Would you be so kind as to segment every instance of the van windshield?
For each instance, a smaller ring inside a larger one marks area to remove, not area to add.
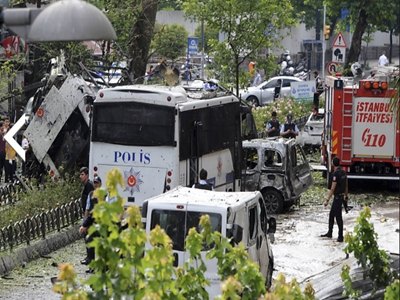
[[[209,213],[190,211],[185,211],[167,210],[157,209],[152,211],[151,220],[151,229],[155,228],[156,225],[159,225],[168,235],[171,239],[173,243],[173,249],[179,251],[184,251],[184,242],[187,235],[190,229],[194,227],[198,231],[200,231],[199,223],[201,215],[209,215],[212,228],[213,231],[221,232],[221,220],[222,218],[220,214],[213,213]]]

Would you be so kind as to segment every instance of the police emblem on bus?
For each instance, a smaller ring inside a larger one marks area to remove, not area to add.
[[[145,182],[141,179],[142,175],[141,176],[140,171],[134,171],[131,167],[129,171],[124,171],[124,179],[126,183],[124,191],[128,191],[132,196],[135,192],[140,192],[140,185]]]

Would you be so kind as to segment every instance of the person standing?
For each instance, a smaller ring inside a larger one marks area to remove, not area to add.
[[[286,122],[281,127],[280,134],[282,137],[289,138],[295,138],[298,136],[299,132],[299,130],[296,124],[294,123],[293,122],[293,117],[292,113],[289,113],[286,118]]]
[[[332,163],[334,167],[334,171],[332,177],[332,184],[325,202],[324,203],[325,208],[329,203],[330,197],[334,196],[333,202],[330,210],[329,217],[329,225],[327,234],[322,234],[321,237],[325,237],[332,238],[334,220],[335,218],[338,228],[338,235],[337,242],[343,242],[343,226],[342,211],[342,207],[344,200],[348,198],[347,176],[345,172],[341,169],[340,164],[340,160],[337,156],[332,159]]]
[[[313,100],[313,104],[317,109],[319,106],[319,98],[320,96],[323,92],[324,91],[322,79],[320,78],[319,73],[318,71],[314,71],[315,85],[315,91]]]
[[[6,160],[6,142],[4,138],[4,137],[8,131],[10,126],[10,119],[7,117],[4,118],[0,131],[1,129],[0,146],[0,181],[4,169],[5,178],[7,173],[6,167],[7,169]]]
[[[3,168],[5,174],[5,148],[6,142],[4,138],[5,132],[4,134],[3,127],[3,122],[0,127],[0,181],[1,183],[1,178],[3,174]]]
[[[252,86],[259,86],[257,85],[261,84],[262,80],[261,75],[259,69],[256,69],[256,70],[252,84]]]
[[[100,177],[95,176],[93,180],[94,190],[89,193],[87,200],[85,214],[82,224],[79,229],[79,233],[85,236],[86,249],[87,257],[81,261],[81,264],[88,265],[95,257],[95,251],[94,247],[90,247],[87,245],[93,241],[94,235],[92,234],[89,235],[88,232],[89,228],[94,224],[94,218],[92,214],[94,207],[98,202],[98,198],[94,197],[94,192],[101,187],[102,182]],[[91,268],[86,272],[91,273]]]
[[[379,58],[378,63],[379,66],[386,66],[390,63],[389,62],[385,54],[385,52],[384,50],[382,54]]]
[[[277,100],[280,96],[281,88],[282,84],[282,80],[280,78],[279,80],[278,78],[277,83],[274,89],[274,101]]]
[[[84,187],[83,188],[80,201],[81,202],[82,212],[84,213],[86,209],[87,202],[87,198],[88,198],[90,192],[94,190],[94,188],[93,184],[89,179],[89,171],[87,167],[82,167],[80,170],[80,179]]]
[[[191,187],[194,188],[208,190],[213,190],[213,186],[209,183],[207,182],[207,178],[208,174],[206,170],[205,169],[201,169],[199,175],[200,180],[195,184]]]
[[[275,137],[280,135],[280,124],[278,120],[277,119],[277,115],[276,111],[273,111],[271,115],[271,120],[267,122],[266,126],[266,130],[268,137]]]
[[[6,141],[5,148],[5,182],[14,182],[15,178],[16,164],[16,152],[14,148],[8,143]]]

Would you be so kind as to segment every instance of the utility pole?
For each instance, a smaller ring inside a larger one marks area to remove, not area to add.
[[[204,58],[205,44],[204,27],[204,20],[201,20],[201,38],[202,44],[201,61],[201,79],[205,80],[204,75],[204,62],[205,64]]]

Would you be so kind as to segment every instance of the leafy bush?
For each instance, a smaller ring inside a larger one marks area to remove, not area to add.
[[[21,192],[17,195],[13,195],[12,197],[18,197],[19,200],[14,203],[7,206],[4,206],[0,212],[0,227],[8,226],[10,222],[15,222],[24,219],[28,216],[32,216],[46,210],[56,207],[61,204],[67,203],[71,201],[71,199],[76,199],[80,197],[81,189],[80,183],[77,176],[71,177],[68,173],[63,180],[55,181],[48,179],[44,185],[38,185],[35,181],[31,181],[27,184],[30,186],[31,190]]]
[[[268,105],[261,107],[257,107],[253,108],[253,114],[258,132],[261,132],[265,130],[265,123],[271,119],[271,114],[273,111],[277,111],[277,118],[282,125],[286,121],[286,117],[289,112],[292,112],[294,119],[300,118],[306,116],[310,114],[312,106],[312,102],[304,102],[296,101],[291,98],[282,98]]]
[[[389,256],[385,251],[378,248],[377,235],[374,230],[373,224],[368,221],[371,216],[371,211],[369,207],[365,207],[358,217],[354,229],[354,234],[349,233],[344,237],[347,244],[344,250],[346,254],[354,253],[354,257],[357,259],[357,263],[364,269],[364,278],[369,277],[373,284],[374,289],[387,286],[394,281],[396,275],[391,269]],[[344,292],[346,296],[356,298],[360,295],[359,291],[353,290],[349,273],[349,267],[345,265],[342,269],[342,276],[345,286]]]
[[[400,280],[398,279],[396,279],[393,283],[386,288],[384,296],[384,300],[396,300],[400,298]]]

